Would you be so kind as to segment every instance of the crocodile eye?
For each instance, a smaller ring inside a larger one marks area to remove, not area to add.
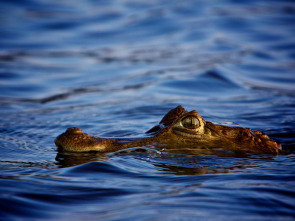
[[[192,116],[188,116],[181,120],[181,122],[183,126],[184,127],[188,129],[198,129],[196,128],[200,127],[200,123],[198,119],[197,118]]]

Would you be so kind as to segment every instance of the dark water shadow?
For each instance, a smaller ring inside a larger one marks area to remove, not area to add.
[[[222,173],[232,173],[251,168],[257,167],[262,161],[271,161],[275,159],[276,156],[264,154],[256,154],[236,153],[224,151],[200,150],[176,150],[160,151],[153,148],[141,147],[136,148],[132,148],[111,153],[100,153],[96,152],[82,153],[58,153],[56,156],[57,165],[61,168],[75,167],[76,166],[86,164],[90,162],[110,162],[114,159],[119,159],[124,163],[121,166],[134,171],[141,172],[141,168],[129,167],[128,162],[136,160],[140,162],[145,162],[152,165],[155,169],[154,173],[158,173],[170,175],[179,175],[177,176],[192,175],[217,174]]]
[[[90,162],[99,161],[106,161],[106,159],[107,153],[92,152],[82,153],[78,153],[64,152],[62,153],[57,153],[55,160],[57,161],[57,165],[61,168],[72,167]]]

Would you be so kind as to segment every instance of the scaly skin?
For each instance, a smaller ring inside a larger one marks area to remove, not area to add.
[[[55,139],[55,143],[58,148],[58,151],[83,152],[95,151],[102,152],[110,152],[122,149],[151,145],[157,147],[164,148],[181,148],[215,150],[222,150],[236,152],[243,152],[277,154],[282,151],[281,145],[272,140],[266,135],[259,131],[253,131],[247,128],[223,126],[214,124],[210,122],[206,122],[196,111],[187,112],[182,106],[178,106],[167,113],[158,125],[148,131],[149,137],[129,139],[117,138],[100,138],[89,135],[85,133],[79,128],[68,128],[66,132],[60,135]]]

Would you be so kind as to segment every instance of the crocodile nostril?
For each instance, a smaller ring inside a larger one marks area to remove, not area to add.
[[[70,134],[82,134],[83,133],[82,129],[81,129],[77,127],[71,127],[73,128],[68,128],[65,133]]]

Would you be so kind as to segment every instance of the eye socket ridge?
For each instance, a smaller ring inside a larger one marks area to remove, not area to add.
[[[181,121],[182,126],[187,129],[195,129],[199,128],[201,124],[200,123],[199,119],[197,117],[193,116],[188,116],[184,118]]]

